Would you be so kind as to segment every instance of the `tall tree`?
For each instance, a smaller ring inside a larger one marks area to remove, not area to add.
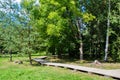
[[[85,51],[86,55],[89,51],[90,53],[89,55],[92,57],[97,58],[99,57],[100,59],[104,57],[105,60],[105,52],[110,53],[108,55],[107,53],[109,59],[114,54],[120,53],[116,50],[112,48],[111,48],[114,44],[112,43],[116,42],[116,40],[118,36],[115,35],[119,35],[119,32],[117,32],[119,23],[118,14],[119,14],[119,10],[118,7],[119,9],[118,3],[119,5],[120,1],[116,0],[111,0],[111,9],[110,13],[111,12],[110,16],[107,15],[109,15],[108,13],[109,1],[107,0],[102,0],[104,1],[99,0],[95,1],[96,0],[89,0],[89,2],[86,0],[84,0],[80,2],[83,2],[84,8],[87,12],[89,12],[95,16],[97,18],[95,19],[89,23],[87,25],[88,33],[89,33],[86,37],[85,39],[89,39],[89,41],[87,40],[85,40],[87,44],[85,44],[85,48],[84,48],[86,52]],[[109,30],[107,30],[108,28],[106,27],[110,25],[108,24],[111,24],[109,28]],[[108,49],[106,48],[106,50],[107,51],[103,51],[105,50],[105,44]],[[109,45],[110,46],[108,46],[106,44],[107,43],[109,42]],[[110,41],[108,41],[107,39],[110,39]],[[109,16],[109,21],[108,19]],[[106,32],[109,31],[108,33]],[[108,36],[105,35],[107,34]],[[115,15],[116,13],[116,17]],[[107,42],[105,41],[107,40],[107,41]],[[108,37],[109,35],[109,38]]]
[[[31,65],[32,63],[31,53],[34,51],[33,46],[34,44],[35,46],[34,42],[36,41],[35,38],[36,32],[31,32],[34,31],[35,28],[34,27],[35,23],[34,25],[35,20],[34,22],[34,16],[30,15],[33,14],[34,14],[34,9],[35,11],[38,6],[39,8],[39,2],[35,0],[28,0],[30,1],[26,0],[23,0],[21,3],[23,11],[25,12],[26,16],[26,21],[28,22],[25,23],[26,25],[27,30],[26,28],[27,32],[27,48],[26,49],[30,62]],[[35,17],[37,17],[36,15]]]
[[[107,61],[108,56],[108,52],[109,40],[109,33],[110,21],[110,9],[111,7],[110,0],[108,2],[108,12],[107,25],[107,32],[106,39],[105,52],[105,56],[104,60]]]
[[[36,27],[38,32],[39,32],[40,36],[42,40],[42,44],[40,44],[45,46],[47,51],[52,52],[52,54],[58,54],[59,57],[61,57],[61,54],[65,52],[69,53],[69,55],[76,55],[73,53],[71,53],[79,48],[77,48],[78,44],[80,35],[78,37],[78,33],[81,34],[81,32],[78,32],[78,28],[77,27],[79,27],[80,29],[79,30],[81,30],[81,25],[83,23],[79,22],[78,24],[81,24],[76,26],[77,18],[79,17],[84,18],[84,19],[86,22],[91,20],[93,19],[92,15],[88,14],[89,13],[82,14],[81,10],[79,10],[79,7],[81,6],[77,6],[78,1],[70,0],[58,1],[60,0],[54,1],[56,0],[50,0],[44,1],[46,0],[41,0],[40,2],[40,6],[33,6],[33,8],[27,7],[31,9],[30,12],[31,15],[34,19],[34,23],[35,23],[34,27]],[[83,16],[88,16],[87,18]],[[83,50],[79,51],[82,52],[82,51]],[[28,3],[30,2],[29,0]],[[25,8],[27,8],[26,6]]]
[[[15,48],[16,47],[15,44],[15,39],[16,35],[15,26],[16,23],[14,22],[16,18],[15,19],[16,12],[18,7],[16,3],[12,3],[12,0],[7,0],[5,1],[0,1],[0,5],[1,9],[0,10],[2,13],[1,17],[0,15],[1,19],[1,23],[2,23],[1,27],[3,31],[4,34],[2,34],[2,37],[4,41],[3,42],[3,46],[5,49],[6,50],[7,50],[10,55],[10,61],[12,61],[12,52]],[[3,15],[5,16],[2,16]]]

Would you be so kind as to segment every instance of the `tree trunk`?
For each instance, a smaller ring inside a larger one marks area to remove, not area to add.
[[[12,62],[12,51],[11,50],[9,51],[10,57],[10,62]]]
[[[83,60],[83,43],[81,41],[79,50],[80,52],[80,60]]]
[[[28,52],[30,64],[31,66],[32,64],[31,54],[29,50],[30,50],[30,46],[31,44],[30,39],[31,29],[30,31],[30,26],[28,26],[28,39],[29,37],[28,46],[29,49]]]
[[[83,60],[83,45],[81,32],[82,22],[82,20],[78,18],[77,23],[78,32],[80,41],[79,45],[80,43],[79,53],[80,51],[80,60]]]
[[[110,4],[110,0],[109,0],[108,13],[107,26],[107,30],[106,41],[105,50],[105,54],[104,61],[107,61],[108,56],[108,52],[109,40],[109,33],[110,21],[110,6],[111,8]]]
[[[30,65],[32,65],[31,53],[29,51],[28,53],[29,57]]]
[[[57,50],[58,58],[62,58],[62,49],[61,48],[63,47],[58,47]]]

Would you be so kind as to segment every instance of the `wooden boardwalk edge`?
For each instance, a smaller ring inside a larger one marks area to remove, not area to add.
[[[95,74],[108,77],[112,77],[112,78],[120,80],[120,72],[116,73],[117,72],[113,72],[109,70],[100,69],[87,67],[80,66],[72,65],[68,64],[56,63],[49,62],[43,59],[39,59],[35,58],[33,60],[37,62],[38,62],[43,65],[50,66],[58,67],[70,69],[76,71],[86,72],[91,74]]]

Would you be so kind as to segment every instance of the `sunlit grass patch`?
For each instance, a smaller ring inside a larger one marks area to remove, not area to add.
[[[110,78],[108,78],[92,74],[90,74],[79,72],[74,72],[74,71],[63,68],[51,67],[43,66],[29,65],[29,62],[25,61],[27,60],[27,57],[24,57],[20,58],[22,60],[23,58],[23,64],[18,64],[14,63],[14,61],[13,62],[9,62],[8,59],[9,58],[0,58],[0,80],[113,80]],[[15,60],[19,58],[18,57],[16,57],[12,60]]]

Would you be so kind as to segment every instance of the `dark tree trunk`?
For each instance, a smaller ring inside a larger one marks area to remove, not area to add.
[[[32,65],[31,53],[28,53],[29,57],[30,65]]]
[[[62,50],[60,46],[58,49],[57,47],[57,52],[58,58],[62,58]]]
[[[9,51],[10,57],[10,62],[12,62],[12,51],[11,50]]]
[[[58,52],[58,58],[62,58],[62,56],[60,52]]]
[[[28,45],[28,49],[29,47],[28,53],[30,64],[31,65],[32,65],[31,52],[29,51],[30,49],[31,43],[30,38],[31,30],[29,25],[28,30],[28,39],[29,37]]]

